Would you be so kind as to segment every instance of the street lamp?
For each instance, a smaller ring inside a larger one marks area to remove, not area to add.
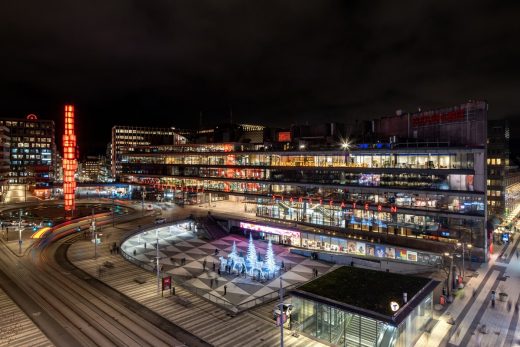
[[[466,245],[469,250],[472,248],[472,245],[468,243],[460,242],[458,242],[457,245],[458,247],[462,247],[462,276],[464,279],[465,275],[465,247]],[[471,262],[471,257],[470,259],[470,264]]]
[[[22,251],[22,231],[21,220],[22,210],[19,210],[19,221],[18,225],[19,237],[19,252],[21,255]]]
[[[142,202],[142,215],[144,215],[144,200],[146,196],[146,192],[144,191],[141,192]]]
[[[160,264],[159,245],[159,238],[158,233],[159,229],[156,229],[156,263],[157,281],[157,292],[160,293]]]
[[[448,299],[450,296],[450,276],[452,271],[453,265],[453,255],[447,252],[445,252],[444,255],[445,257],[449,257],[450,259],[450,265],[448,270],[447,273],[446,286]],[[443,258],[443,262],[444,264],[444,260]]]
[[[93,217],[90,228],[91,233],[94,237],[95,253],[94,258],[97,259],[97,238],[96,225],[95,220]]]
[[[473,268],[472,265],[472,261],[471,254],[472,244],[469,244],[467,245],[469,258],[470,264],[470,269],[472,272]]]

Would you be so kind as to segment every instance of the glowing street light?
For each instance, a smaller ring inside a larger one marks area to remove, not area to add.
[[[347,150],[350,148],[350,142],[349,144],[348,140],[344,141],[341,145],[342,149]]]

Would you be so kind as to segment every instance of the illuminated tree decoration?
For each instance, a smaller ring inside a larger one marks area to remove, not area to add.
[[[247,259],[249,262],[250,267],[253,268],[255,267],[257,260],[257,256],[256,249],[253,242],[252,234],[250,234],[250,236],[247,253]]]
[[[74,128],[74,105],[65,105],[65,126],[63,138],[63,180],[64,202],[64,207],[66,211],[70,211],[74,210],[75,204],[75,188],[76,190],[75,174],[77,169],[76,148],[76,138]]]
[[[269,238],[266,254],[266,266],[268,270],[269,273],[274,273],[275,271],[276,266],[274,252],[273,253],[272,243],[270,239]]]
[[[236,246],[236,242],[234,241],[233,240],[232,250],[231,248],[231,252],[228,257],[233,259],[238,256],[238,254]]]

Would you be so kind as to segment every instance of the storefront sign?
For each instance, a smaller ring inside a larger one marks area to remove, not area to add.
[[[394,301],[393,300],[390,304],[390,307],[393,312],[397,312],[398,311],[400,307],[398,303]]]
[[[459,121],[464,121],[464,109],[460,109],[440,114],[429,114],[423,115],[419,114],[413,116],[412,121],[412,126],[416,127],[437,124],[454,122]]]
[[[240,222],[240,228],[256,231],[279,235],[284,236],[298,238],[300,238],[300,232],[272,227],[263,225],[259,225],[245,222]]]

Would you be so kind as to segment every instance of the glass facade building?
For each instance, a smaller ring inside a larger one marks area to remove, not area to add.
[[[346,147],[338,144],[333,148],[298,147],[282,143],[234,143],[184,144],[160,146],[133,146],[121,150],[121,180],[127,183],[154,186],[180,203],[199,204],[231,197],[240,197],[255,208],[258,216],[277,221],[290,221],[299,224],[331,229],[345,235],[349,233],[368,238],[380,239],[399,245],[411,243],[413,248],[443,252],[452,249],[457,242],[473,244],[473,254],[483,261],[487,258],[490,233],[486,231],[486,103],[475,102],[448,109],[424,112],[403,117],[387,117],[374,123],[373,128],[379,136],[388,140],[371,143],[352,143]],[[406,143],[394,139],[388,143],[391,134],[406,137]]]
[[[419,337],[426,330],[433,318],[433,290],[439,283],[428,279],[408,278],[412,281],[418,280],[413,289],[407,293],[411,299],[405,301],[400,290],[407,287],[387,283],[385,292],[379,295],[384,306],[362,305],[365,301],[358,294],[349,291],[355,291],[361,288],[368,292],[380,290],[378,281],[362,280],[368,276],[378,276],[375,271],[355,270],[351,274],[352,268],[344,267],[325,275],[325,279],[318,279],[314,287],[307,284],[292,292],[292,302],[293,308],[290,319],[291,328],[317,340],[339,346],[374,347],[408,347],[414,346]],[[329,298],[330,290],[345,291],[351,300],[343,300],[333,293]],[[405,276],[391,274],[382,280],[402,282]],[[339,275],[348,277],[343,281],[327,283],[327,277],[333,277]],[[342,287],[350,279],[356,279],[356,286]],[[424,284],[420,285],[421,279]]]

